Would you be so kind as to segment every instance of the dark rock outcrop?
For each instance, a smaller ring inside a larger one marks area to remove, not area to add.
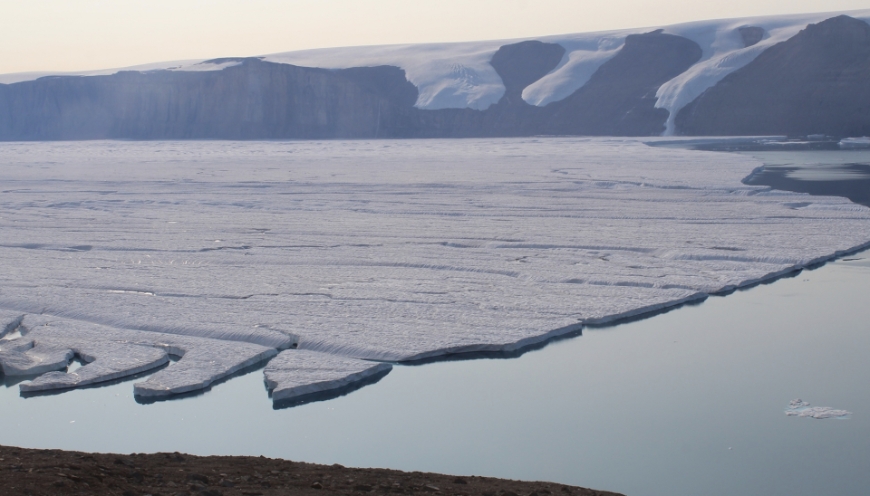
[[[389,130],[387,137],[402,137],[402,132],[413,133],[416,111],[412,106],[417,97],[417,89],[405,79],[404,72],[394,67],[375,67],[334,71],[268,63],[253,57],[236,66],[213,72],[121,72],[110,76],[41,78],[35,81],[0,86],[0,139],[13,140],[101,139],[106,138],[145,139],[194,139],[357,138],[378,137]]]
[[[665,129],[665,123],[669,115],[666,110],[655,108],[656,92],[662,84],[683,72],[701,58],[702,50],[695,42],[679,36],[664,34],[660,30],[649,33],[628,36],[623,47],[618,54],[601,66],[584,86],[563,101],[551,103],[547,107],[541,127],[549,134],[598,135],[660,135]]]
[[[502,46],[493,56],[490,63],[501,78],[506,89],[505,93],[499,103],[518,104],[525,104],[521,96],[523,90],[528,86],[544,76],[557,67],[565,53],[565,49],[561,45],[536,41],[525,41],[519,43]]]
[[[763,28],[755,26],[746,26],[738,28],[738,29],[745,47],[750,47],[760,42],[764,38],[765,32]]]
[[[727,76],[679,112],[675,120],[678,133],[690,135],[756,135],[785,134],[794,136],[816,134],[855,136],[870,134],[870,24],[847,16],[839,16],[807,27],[795,36],[764,51],[752,62]]]

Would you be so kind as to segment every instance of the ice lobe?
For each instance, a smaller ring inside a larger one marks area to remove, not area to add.
[[[806,417],[818,419],[849,419],[852,413],[848,411],[835,409],[828,407],[813,407],[811,404],[800,399],[795,399],[790,402],[789,407],[785,410],[785,414],[789,416]]]
[[[36,346],[32,339],[20,339],[0,341],[0,366],[6,376],[21,376],[41,374],[66,368],[74,356],[74,351],[64,346],[46,345]]]
[[[163,397],[203,389],[209,386],[213,383],[245,368],[262,362],[276,355],[277,350],[247,343],[234,343],[218,340],[188,338],[182,339],[163,340],[160,345],[166,348],[171,354],[181,356],[181,360],[167,368],[152,375],[145,381],[134,385],[134,394],[141,397]]]
[[[666,32],[688,38],[698,43],[703,49],[702,59],[683,73],[664,84],[658,90],[656,107],[670,111],[664,135],[672,135],[675,130],[675,118],[679,111],[729,74],[747,65],[765,50],[792,37],[812,23],[820,22],[834,16],[829,13],[792,15],[694,22],[666,27]],[[870,17],[870,11],[864,10],[847,13],[855,18],[867,21]]]
[[[405,71],[407,79],[417,87],[419,92],[415,106],[422,109],[467,108],[483,110],[496,103],[505,92],[505,88],[495,69],[488,63],[500,46],[510,42],[492,41],[470,43],[454,43],[335,48],[310,50],[273,54],[262,57],[266,62],[283,63],[311,67],[338,69],[387,65],[399,67]]]
[[[270,361],[264,371],[266,387],[271,391],[273,402],[277,402],[308,394],[338,389],[390,370],[391,364],[360,360],[306,350],[286,350]]]
[[[277,353],[275,349],[253,344],[120,329],[75,321],[35,315],[31,324],[28,315],[25,320],[27,336],[14,341],[21,344],[16,347],[0,347],[0,365],[13,371],[12,375],[32,374],[65,368],[74,355],[85,361],[85,365],[70,373],[50,372],[19,386],[22,392],[32,392],[79,387],[117,379],[153,369],[166,364],[170,354],[181,357],[178,362],[150,376],[146,381],[134,385],[135,394],[145,397],[165,396],[200,389],[245,367],[264,361]]]

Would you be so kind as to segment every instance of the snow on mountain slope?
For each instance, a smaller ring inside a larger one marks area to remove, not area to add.
[[[407,79],[419,89],[419,95],[416,106],[423,109],[466,108],[482,110],[497,102],[504,93],[505,88],[499,76],[489,62],[500,46],[512,42],[506,41],[487,41],[485,42],[441,44],[400,45],[319,49],[268,55],[263,59],[268,62],[285,63],[302,66],[341,69],[355,67],[388,65],[401,67],[405,72]]]
[[[729,74],[753,61],[758,55],[771,46],[789,39],[810,24],[819,22],[837,15],[836,13],[823,13],[791,16],[762,17],[690,23],[665,28],[666,33],[679,35],[691,39],[703,48],[703,58],[687,71],[661,86],[657,94],[657,107],[667,109],[670,113],[665,134],[673,134],[675,117],[678,111]],[[750,46],[745,46],[739,28],[750,26],[764,28],[764,34],[762,40]],[[870,21],[870,10],[845,13],[864,22]]]
[[[268,62],[332,69],[387,65],[402,68],[408,80],[418,88],[419,95],[415,106],[421,109],[469,108],[482,110],[498,102],[505,92],[504,84],[489,62],[496,51],[503,45],[534,39],[563,46],[567,50],[558,66],[548,74],[525,88],[521,96],[528,104],[542,106],[564,99],[585,84],[596,70],[619,51],[628,35],[663,29],[664,33],[682,36],[696,42],[704,52],[701,60],[686,71],[661,86],[657,93],[657,107],[670,111],[666,134],[673,133],[675,115],[679,110],[730,73],[746,65],[766,49],[791,37],[808,25],[842,14],[870,22],[870,9],[840,13],[823,13],[702,21],[668,26],[508,40],[456,43],[329,48],[271,54],[260,58]],[[238,64],[238,59],[215,59],[210,61],[197,60],[161,63],[117,69],[71,73],[24,73],[0,75],[0,84],[32,80],[47,75],[106,75],[122,71],[148,71],[161,70],[188,71],[219,70]],[[748,45],[740,28],[762,28],[755,33],[761,38]]]
[[[53,76],[99,76],[110,75],[125,71],[146,72],[163,70],[185,72],[193,72],[216,71],[237,65],[242,62],[237,59],[216,59],[214,60],[195,59],[189,60],[160,62],[119,68],[74,72],[31,72],[0,74],[0,84],[10,84],[34,80],[42,77]]]

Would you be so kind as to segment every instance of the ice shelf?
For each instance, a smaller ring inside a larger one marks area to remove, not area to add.
[[[845,199],[777,191],[740,182],[761,163],[742,155],[647,146],[634,139],[535,139],[276,142],[69,142],[0,144],[0,307],[5,325],[25,313],[21,337],[0,342],[0,364],[12,374],[57,370],[21,388],[77,386],[164,365],[170,354],[183,356],[134,387],[139,396],[167,395],[194,390],[286,349],[285,359],[303,360],[302,350],[364,361],[410,361],[464,352],[516,350],[580,328],[669,307],[777,277],[868,245],[870,241],[870,210]],[[88,364],[61,378],[72,353]],[[313,372],[300,374],[292,388],[319,381]]]

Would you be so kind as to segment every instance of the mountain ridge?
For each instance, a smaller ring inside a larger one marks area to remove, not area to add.
[[[721,134],[726,135],[820,133],[846,136],[870,133],[870,94],[862,89],[870,78],[870,46],[870,11],[860,11],[858,18],[842,15],[822,19],[826,14],[696,22],[642,32],[638,30],[553,37],[502,44],[498,42],[333,49],[262,56],[212,59],[185,65],[84,76],[61,75],[0,85],[0,140],[127,139],[299,139],[463,137],[553,135],[600,135]],[[770,55],[785,51],[812,62],[799,61],[790,66],[794,77],[782,78],[783,62]],[[831,72],[825,62],[854,52],[858,58],[849,68]],[[743,95],[754,97],[751,107],[740,114]],[[320,67],[297,65],[290,62],[316,62]],[[811,101],[823,107],[818,109],[804,104]],[[764,85],[769,98],[757,91]],[[789,86],[789,91],[779,91],[777,85]]]

